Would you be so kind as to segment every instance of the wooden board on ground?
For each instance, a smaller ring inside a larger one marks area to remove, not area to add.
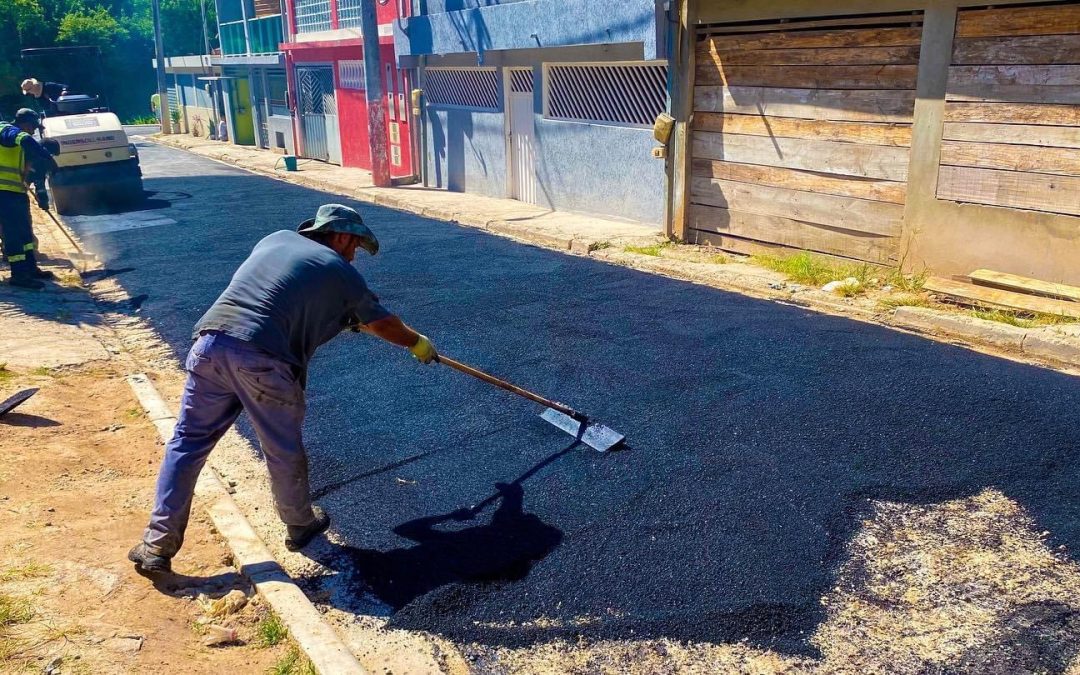
[[[1007,273],[998,272],[986,269],[980,269],[972,272],[969,276],[977,285],[991,286],[1022,293],[1043,296],[1050,298],[1062,300],[1080,302],[1080,287],[1044,281]]]
[[[1080,177],[1051,175],[977,168],[941,166],[937,198],[946,200],[1034,210],[1059,214],[1080,215]]]
[[[1062,105],[986,102],[947,102],[945,108],[945,122],[974,122],[1004,124],[1018,124],[1062,126],[1080,126],[1080,105]]]
[[[910,147],[912,132],[910,125],[897,123],[876,123],[810,120],[752,115],[698,112],[694,115],[693,124],[694,131],[720,132],[732,134],[793,138],[901,147]],[[1080,130],[1076,135],[1080,140]]]
[[[904,204],[906,197],[906,185],[901,182],[838,176],[812,171],[744,164],[695,158],[692,162],[692,172],[694,176],[798,190],[900,204]]]
[[[953,297],[965,304],[986,305],[1027,312],[1064,316],[1072,318],[1080,318],[1080,304],[1072,302],[1038,297],[1005,290],[1000,290],[939,277],[930,277],[924,284],[924,290]]]
[[[776,116],[825,120],[911,123],[913,119],[915,92],[906,90],[847,90],[747,87],[697,86],[694,92],[694,111]]]
[[[959,13],[957,21],[956,36],[960,38],[1027,35],[1059,35],[1080,33],[1080,5],[1074,3],[1066,5],[1035,7],[1003,8],[999,7],[983,10],[964,10]]]

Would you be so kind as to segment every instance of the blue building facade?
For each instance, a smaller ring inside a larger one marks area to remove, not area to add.
[[[668,15],[664,4],[651,0],[432,0],[413,6],[414,15],[395,25],[395,46],[401,66],[416,68],[423,95],[423,126],[418,139],[423,181],[433,187],[520,200],[553,209],[594,213],[660,224],[664,215],[665,163],[652,157],[654,118],[668,109]]]

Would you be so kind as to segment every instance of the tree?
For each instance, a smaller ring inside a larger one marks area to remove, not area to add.
[[[128,31],[103,6],[91,9],[79,9],[64,16],[59,24],[56,41],[61,45],[99,46],[105,51],[110,51],[128,40]]]

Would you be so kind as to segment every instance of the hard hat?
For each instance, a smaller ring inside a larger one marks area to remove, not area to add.
[[[38,96],[41,94],[42,88],[42,83],[34,78],[27,78],[21,84],[21,89],[23,93],[27,95]]]
[[[17,111],[14,120],[14,124],[17,126],[25,124],[31,124],[36,128],[40,123],[40,115],[35,111],[28,108],[22,108]]]
[[[363,222],[361,215],[355,210],[346,206],[338,204],[326,204],[319,207],[315,218],[306,220],[297,227],[297,232],[301,234],[307,234],[319,232],[336,232],[354,235],[361,239],[360,246],[370,254],[375,255],[379,249],[379,243],[375,236]]]

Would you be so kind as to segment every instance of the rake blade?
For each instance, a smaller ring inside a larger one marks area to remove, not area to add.
[[[540,414],[544,420],[550,423],[591,447],[601,452],[605,452],[619,445],[625,440],[625,436],[597,422],[582,422],[556,410],[549,408]]]
[[[39,391],[39,388],[31,388],[19,392],[0,403],[0,416],[3,416],[23,403]]]

